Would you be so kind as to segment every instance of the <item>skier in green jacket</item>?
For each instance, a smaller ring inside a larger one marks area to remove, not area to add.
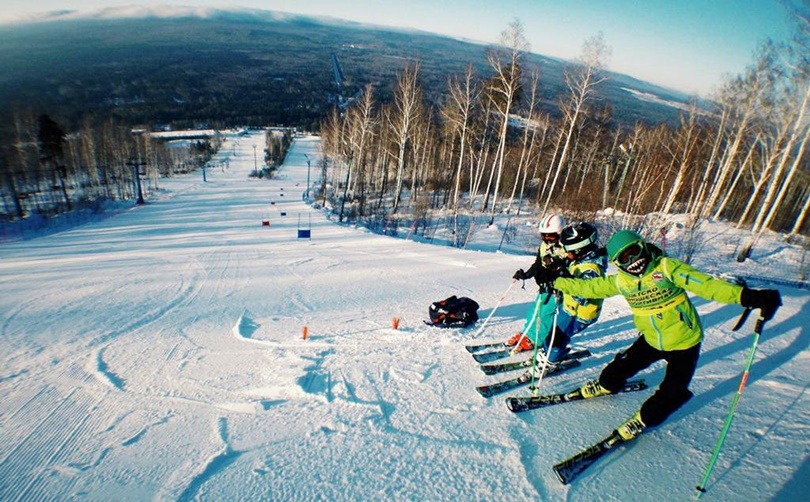
[[[587,382],[581,389],[583,397],[589,398],[612,393],[622,388],[629,378],[660,360],[667,361],[665,376],[655,393],[643,403],[639,411],[616,430],[626,441],[635,437],[647,427],[654,427],[662,423],[694,395],[688,388],[695,371],[704,334],[698,313],[687,295],[688,291],[706,299],[761,310],[761,318],[770,320],[782,302],[778,291],[773,289],[751,289],[718,279],[702,272],[683,262],[666,256],[660,248],[646,241],[636,232],[623,230],[614,234],[606,245],[608,257],[619,269],[619,273],[591,279],[560,278],[558,273],[549,270],[541,277],[535,277],[539,282],[544,281],[563,293],[585,298],[606,298],[620,294],[625,297],[633,313],[634,323],[641,335],[628,349],[620,353],[602,371],[598,380]]]

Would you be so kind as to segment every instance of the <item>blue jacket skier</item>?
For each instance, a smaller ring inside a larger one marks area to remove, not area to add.
[[[513,274],[513,279],[522,280],[545,276],[545,270],[562,268],[567,265],[566,253],[560,242],[560,233],[565,225],[564,219],[559,214],[550,214],[542,219],[539,225],[541,240],[535,260],[528,270],[520,269]],[[556,308],[556,301],[554,295],[548,290],[541,287],[537,294],[534,304],[527,313],[523,329],[507,341],[507,345],[514,346],[514,352],[520,352],[534,349],[535,344],[540,336],[544,339],[546,334],[551,330]],[[544,285],[538,281],[538,285]]]
[[[564,293],[556,321],[556,328],[552,333],[550,328],[543,344],[544,351],[551,363],[560,362],[570,351],[569,345],[572,337],[597,321],[601,311],[603,300],[586,298]],[[597,229],[591,224],[583,222],[566,226],[561,232],[560,241],[567,255],[569,266],[560,273],[566,277],[582,279],[592,279],[604,276],[607,265],[606,251],[597,244],[598,236]]]

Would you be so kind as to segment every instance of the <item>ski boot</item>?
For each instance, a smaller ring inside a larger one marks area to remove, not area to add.
[[[529,338],[524,336],[514,347],[512,350],[513,353],[517,353],[526,351],[530,351],[534,349],[534,344]]]
[[[616,430],[623,440],[628,441],[633,439],[642,433],[646,426],[641,419],[640,412],[636,412],[633,416],[617,428]]]
[[[568,347],[552,347],[547,358],[550,363],[558,363],[564,359],[570,353],[571,349]]]
[[[606,389],[600,384],[598,380],[590,380],[583,385],[580,389],[583,398],[588,399],[596,397],[610,394],[611,392]]]
[[[518,332],[504,343],[507,346],[514,346],[522,339],[520,338],[525,338],[525,337],[522,332]]]

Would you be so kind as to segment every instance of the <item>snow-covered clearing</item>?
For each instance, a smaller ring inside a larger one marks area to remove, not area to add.
[[[598,462],[570,486],[561,486],[550,467],[606,434],[635,411],[651,390],[513,415],[498,396],[485,401],[474,387],[515,374],[486,377],[464,348],[509,286],[513,270],[530,265],[533,257],[449,248],[372,234],[362,229],[336,225],[302,202],[309,158],[319,157],[318,138],[298,137],[276,180],[252,181],[254,144],[262,149],[262,135],[247,137],[230,137],[221,151],[231,159],[228,171],[208,169],[206,184],[200,174],[160,182],[163,190],[146,204],[102,221],[45,237],[1,244],[0,262],[0,500],[685,500],[693,497],[727,413],[752,342],[752,319],[742,332],[730,331],[742,308],[695,299],[708,332],[692,388],[696,396],[664,424]],[[766,327],[746,389],[703,500],[805,500],[810,489],[810,299],[806,290],[780,287],[786,304]],[[543,380],[544,391],[559,391],[592,377],[635,338],[624,299],[608,299],[599,322],[574,340],[594,353],[579,369]],[[482,305],[478,327],[462,330],[440,330],[423,325],[429,303],[453,294],[472,297]],[[477,341],[504,339],[519,329],[536,291],[528,283],[525,290],[514,286]],[[663,378],[661,365],[642,374],[654,386]],[[305,229],[311,224],[311,239],[298,239],[299,218]]]

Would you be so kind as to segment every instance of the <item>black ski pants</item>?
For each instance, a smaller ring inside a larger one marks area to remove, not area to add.
[[[700,344],[685,350],[669,351],[661,351],[649,345],[642,335],[627,350],[618,354],[601,372],[599,380],[604,389],[615,391],[623,387],[629,378],[660,360],[666,361],[665,377],[654,394],[643,403],[640,411],[641,419],[647,427],[653,427],[662,423],[693,396],[688,387],[695,372],[700,351]]]

